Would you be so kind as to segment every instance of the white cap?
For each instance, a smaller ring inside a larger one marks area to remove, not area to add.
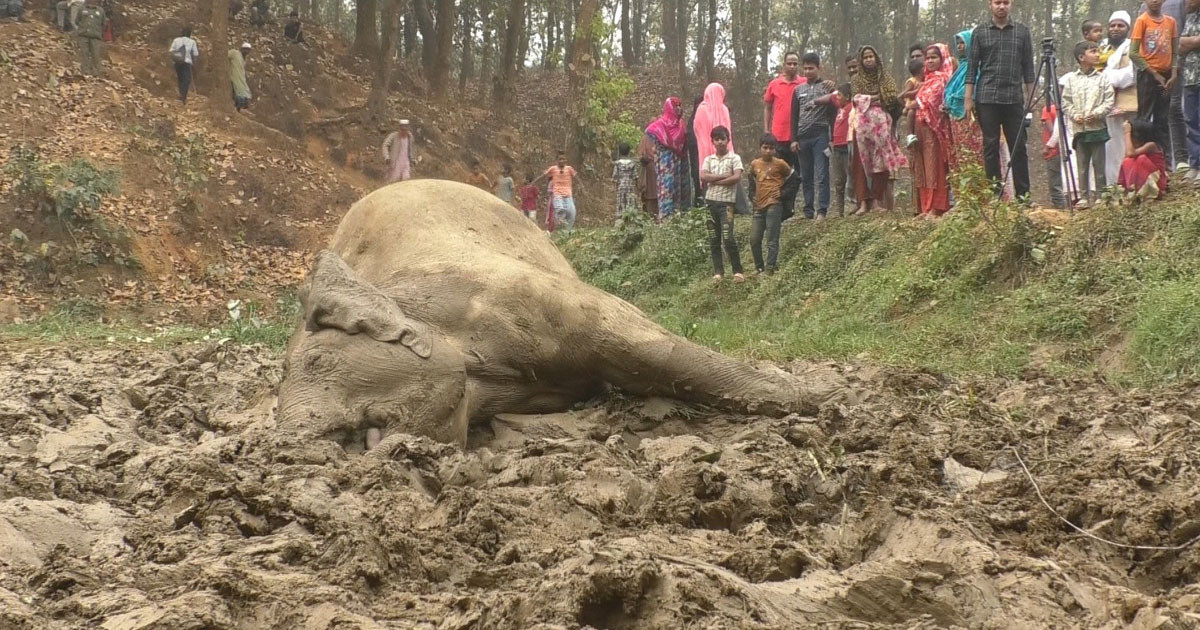
[[[1114,12],[1110,18],[1109,24],[1116,21],[1120,21],[1126,24],[1126,26],[1129,26],[1131,22],[1130,14],[1126,11],[1122,10],[1117,10],[1119,11]]]
[[[400,119],[397,123],[401,126],[406,126],[410,124],[410,121],[407,119]]]
[[[252,49],[251,43],[247,42],[243,42],[240,48],[243,49]]]

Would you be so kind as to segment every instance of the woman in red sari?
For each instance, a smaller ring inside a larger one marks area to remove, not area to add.
[[[952,76],[951,65],[947,62],[950,55],[948,47],[943,44],[933,44],[926,49],[926,74],[916,94],[916,119],[915,132],[918,142],[913,158],[914,185],[919,189],[919,208],[922,218],[938,218],[950,209],[949,172],[956,167],[956,156],[950,118],[945,106],[944,98],[947,84]]]
[[[1144,120],[1136,119],[1124,123],[1124,131],[1126,143],[1126,155],[1120,168],[1118,184],[1125,190],[1145,199],[1159,199],[1167,189],[1168,183],[1165,158],[1162,150],[1154,140],[1155,136],[1153,124]]]

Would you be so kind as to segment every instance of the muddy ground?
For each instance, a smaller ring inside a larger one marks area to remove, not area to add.
[[[1148,395],[1114,392],[1101,384],[1032,377],[1021,382],[953,382],[928,375],[850,366],[792,366],[812,377],[868,393],[859,405],[830,404],[816,417],[743,417],[616,397],[558,416],[505,416],[475,431],[467,449],[408,438],[388,453],[349,455],[331,444],[297,444],[273,432],[273,388],[281,377],[280,359],[264,349],[204,345],[166,351],[46,348],[0,350],[0,629],[90,628],[117,630],[419,628],[423,629],[914,628],[1200,628],[1200,544],[1177,550],[1126,550],[1082,536],[1043,507],[1012,449],[1025,461],[1051,506],[1091,535],[1127,545],[1177,546],[1200,535],[1200,393],[1183,387]]]

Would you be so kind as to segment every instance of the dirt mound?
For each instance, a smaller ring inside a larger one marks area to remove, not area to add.
[[[1200,474],[1193,461],[1200,439],[1196,391],[1122,397],[1092,382],[943,383],[931,376],[842,368],[840,376],[878,393],[857,407],[828,406],[816,417],[773,419],[712,414],[663,401],[636,402],[618,398],[567,414],[501,417],[476,431],[467,450],[415,438],[396,440],[389,451],[351,457],[330,443],[296,444],[274,431],[272,386],[280,379],[280,361],[263,350],[211,344],[163,352],[29,350],[0,352],[0,625],[6,628],[100,627],[109,630],[183,628],[792,628],[818,625],[863,628],[1188,628],[1200,623],[1199,548],[1172,551],[1117,548],[1079,535],[1043,507],[1010,448],[1016,447],[1056,511],[1096,537],[1133,545],[1178,546],[1200,533]]]

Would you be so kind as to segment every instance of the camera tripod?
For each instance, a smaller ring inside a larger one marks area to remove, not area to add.
[[[1069,211],[1073,213],[1074,207],[1080,198],[1077,183],[1071,143],[1068,133],[1057,71],[1057,61],[1054,38],[1043,38],[1042,43],[1042,56],[1036,75],[1046,84],[1040,95],[1036,88],[1028,95],[1023,117],[1024,121],[1010,146],[1010,157],[1013,149],[1026,141],[1025,134],[1029,126],[1028,122],[1035,108],[1044,99],[1056,108],[1055,124],[1058,131],[1058,151],[1065,173],[1063,184],[1063,191]],[[1006,183],[1011,175],[1012,163],[1010,159],[1001,181]]]

